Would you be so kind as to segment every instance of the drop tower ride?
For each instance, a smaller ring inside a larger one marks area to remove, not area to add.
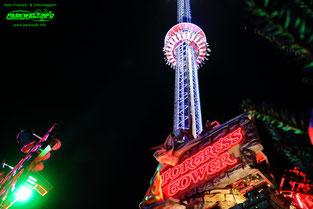
[[[200,101],[198,78],[198,70],[208,54],[209,50],[204,32],[197,26],[191,22],[190,0],[177,0],[177,21],[178,23],[169,30],[165,37],[164,46],[164,51],[167,62],[175,71],[175,92],[174,109],[173,132],[177,133],[181,130],[192,130],[192,134],[194,138],[197,138],[202,131],[202,123]]]
[[[166,35],[164,42],[164,51],[167,62],[175,71],[174,130],[168,136],[163,144],[155,148],[154,156],[159,163],[153,176],[150,181],[150,185],[142,201],[139,205],[139,209],[171,209],[206,208],[234,209],[245,208],[273,208],[288,209],[291,204],[278,195],[277,185],[269,171],[269,166],[266,155],[262,152],[263,148],[252,113],[244,113],[222,124],[216,121],[211,124],[208,120],[204,132],[202,126],[198,76],[198,70],[210,51],[203,31],[197,26],[191,22],[190,0],[177,0],[177,24],[170,29]]]

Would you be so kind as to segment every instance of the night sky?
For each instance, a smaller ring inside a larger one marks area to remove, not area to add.
[[[55,122],[60,125],[58,136],[62,143],[61,149],[53,153],[41,173],[55,187],[48,195],[26,205],[28,209],[103,208],[137,208],[149,186],[149,182],[156,168],[157,163],[150,148],[162,144],[172,129],[174,90],[174,71],[165,64],[162,48],[165,35],[170,28],[176,24],[176,0],[95,1],[68,1],[58,1],[54,21],[45,28],[12,28],[1,16],[1,75],[0,89],[1,93],[0,116],[0,159],[14,166],[23,155],[18,151],[15,136],[21,129],[33,129],[37,135],[43,135]],[[250,98],[268,101],[302,113],[309,110],[313,103],[309,99],[310,87],[300,84],[300,78],[295,69],[276,47],[254,34],[254,28],[240,0],[191,0],[192,22],[203,28],[212,51],[210,58],[199,71],[200,95],[203,120],[218,120],[221,124],[242,113],[240,106],[243,98]],[[263,139],[266,153],[271,163],[281,163],[271,153],[270,141]]]

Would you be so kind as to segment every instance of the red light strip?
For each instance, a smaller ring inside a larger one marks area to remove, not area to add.
[[[300,193],[296,194],[296,198],[298,203],[301,208],[302,209],[308,209],[308,207],[304,204],[300,195],[298,194]]]
[[[240,127],[223,137],[211,145],[206,147],[192,156],[188,158],[181,163],[173,167],[168,169],[163,173],[161,175],[162,181],[161,188],[168,184],[167,190],[169,196],[173,196],[180,191],[186,190],[191,184],[192,182],[196,184],[200,181],[204,180],[207,175],[212,175],[224,169],[229,165],[233,165],[237,163],[237,159],[231,159],[231,157],[227,150],[241,142],[243,138],[242,130]]]

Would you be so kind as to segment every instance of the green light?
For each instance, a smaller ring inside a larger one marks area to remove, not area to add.
[[[20,201],[24,201],[28,200],[31,196],[32,194],[32,189],[29,188],[25,186],[21,186],[17,191],[15,194],[17,200]]]
[[[35,185],[35,182],[29,179],[27,179],[27,182],[33,185]]]
[[[32,185],[34,186],[36,184],[37,180],[37,179],[31,176],[30,175],[26,181]]]
[[[28,178],[35,182],[37,181],[37,179],[31,176],[28,177]]]

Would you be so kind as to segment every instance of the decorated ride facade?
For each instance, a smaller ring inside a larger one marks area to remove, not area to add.
[[[168,206],[173,199],[177,200],[177,205],[187,205],[196,197],[202,196],[202,200],[207,192],[218,189],[236,190],[237,194],[237,203],[242,203],[247,199],[242,196],[247,190],[244,190],[242,195],[236,188],[242,180],[250,176],[259,176],[256,185],[265,185],[275,188],[275,184],[268,170],[267,157],[262,153],[263,147],[253,119],[250,114],[245,113],[221,125],[209,126],[202,132],[198,138],[188,138],[188,134],[184,134],[177,136],[170,134],[163,146],[156,151],[155,156],[160,163],[150,183],[150,187],[147,192],[140,206],[142,208],[153,208],[161,205]],[[185,138],[182,143],[181,138]],[[213,206],[217,202],[212,202]],[[206,203],[202,201],[202,205]]]

